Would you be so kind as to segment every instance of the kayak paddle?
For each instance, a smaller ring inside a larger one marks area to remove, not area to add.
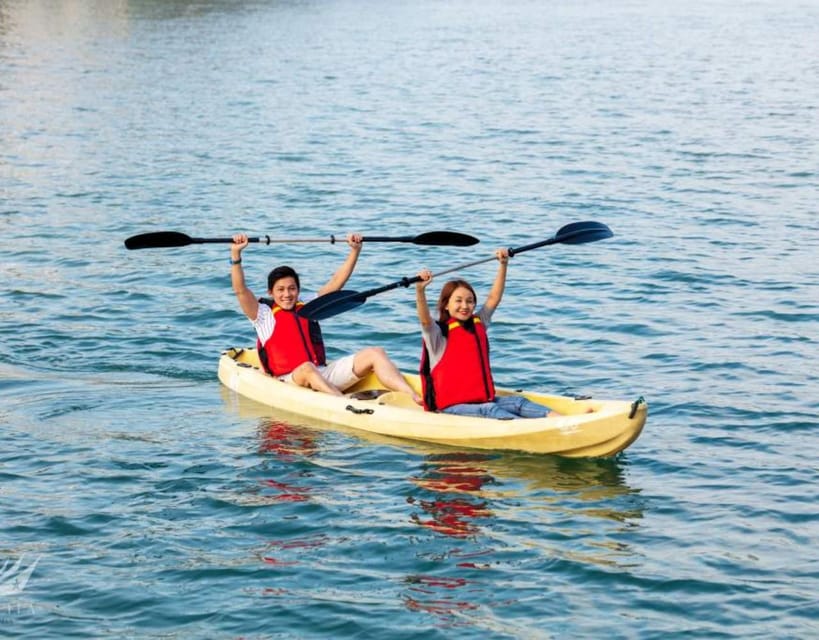
[[[371,296],[400,287],[407,287],[422,280],[418,275],[410,278],[405,277],[393,283],[362,292],[347,290],[338,290],[318,297],[307,303],[298,311],[299,315],[312,320],[321,320],[334,316],[361,305]],[[607,225],[592,221],[569,223],[559,229],[554,236],[546,240],[508,249],[509,256],[552,244],[582,244],[612,237],[613,233]],[[496,259],[494,255],[492,257],[481,259],[436,273],[435,277],[463,269]]]
[[[216,243],[233,243],[232,238],[201,238],[191,237],[183,233],[172,231],[162,231],[141,234],[130,237],[124,241],[126,248],[131,250],[135,249],[181,247],[193,244]],[[427,246],[470,246],[480,242],[477,238],[463,233],[444,231],[432,231],[413,236],[400,236],[396,237],[378,236],[363,236],[363,242],[404,242]],[[267,235],[260,237],[250,237],[248,242],[257,242],[266,244],[277,243],[292,243],[343,242],[344,238],[337,239],[333,234],[329,238],[281,239],[275,239]]]

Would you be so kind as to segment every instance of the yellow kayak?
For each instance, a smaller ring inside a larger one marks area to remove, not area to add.
[[[647,417],[647,404],[640,398],[634,401],[587,399],[496,389],[499,395],[520,394],[557,412],[560,416],[535,419],[500,420],[451,415],[424,411],[407,394],[386,390],[372,374],[361,380],[342,397],[326,394],[281,381],[263,372],[255,348],[231,348],[221,354],[218,372],[219,380],[233,392],[274,409],[316,420],[392,437],[449,446],[489,450],[504,450],[552,454],[570,457],[602,457],[615,455],[634,442],[641,432]],[[420,381],[418,375],[404,374],[411,386],[420,393]]]

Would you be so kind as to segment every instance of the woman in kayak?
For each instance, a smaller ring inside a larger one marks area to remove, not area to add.
[[[489,346],[487,328],[504,292],[509,257],[507,249],[497,249],[496,254],[499,264],[497,275],[487,298],[480,310],[476,313],[477,297],[472,286],[464,280],[451,280],[443,285],[437,305],[439,320],[433,321],[426,298],[426,290],[434,275],[426,268],[417,274],[421,279],[416,285],[416,307],[422,330],[423,345],[421,372],[425,409],[460,415],[500,419],[535,418],[558,415],[547,407],[520,396],[496,396],[489,358]]]
[[[326,362],[324,346],[318,323],[298,316],[296,312],[303,304],[299,299],[300,281],[296,271],[285,265],[274,268],[268,275],[268,298],[257,298],[246,285],[241,262],[241,254],[248,244],[248,235],[241,233],[233,236],[231,248],[231,275],[232,285],[242,310],[256,329],[259,356],[265,371],[284,381],[332,394],[339,395],[369,373],[374,372],[379,381],[389,389],[407,393],[420,404],[420,399],[381,347],[367,347],[331,362]],[[362,245],[361,234],[349,234],[346,239],[351,251],[344,262],[326,284],[318,292],[319,296],[342,288],[354,270]]]

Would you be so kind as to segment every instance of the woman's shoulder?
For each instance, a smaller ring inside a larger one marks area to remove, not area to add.
[[[489,325],[493,314],[495,309],[490,309],[485,306],[483,306],[480,310],[477,315],[480,321],[485,325]]]

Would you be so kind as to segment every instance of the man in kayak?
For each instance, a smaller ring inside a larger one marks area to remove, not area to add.
[[[231,275],[232,285],[242,310],[256,329],[259,356],[265,370],[282,380],[323,392],[339,395],[369,373],[374,372],[379,381],[388,389],[407,393],[420,405],[420,399],[381,347],[366,347],[354,353],[326,363],[324,346],[318,322],[299,317],[296,311],[304,304],[299,300],[300,280],[296,271],[285,265],[274,268],[268,275],[268,298],[257,298],[246,285],[241,262],[241,254],[248,244],[248,235],[240,233],[233,236],[231,248]],[[349,234],[346,239],[351,251],[344,262],[330,279],[317,293],[321,295],[340,290],[352,274],[362,247],[361,234]]]
[[[543,405],[535,403],[520,395],[496,396],[490,362],[487,329],[494,311],[501,301],[505,287],[509,254],[507,249],[497,249],[496,254],[499,264],[496,278],[483,306],[476,312],[477,296],[472,286],[465,280],[450,280],[443,285],[437,305],[439,320],[434,322],[426,299],[426,289],[433,279],[433,273],[425,268],[418,275],[421,279],[416,284],[416,307],[422,331],[423,347],[421,365],[421,374],[425,409],[460,415],[499,419],[536,418],[560,415]]]

